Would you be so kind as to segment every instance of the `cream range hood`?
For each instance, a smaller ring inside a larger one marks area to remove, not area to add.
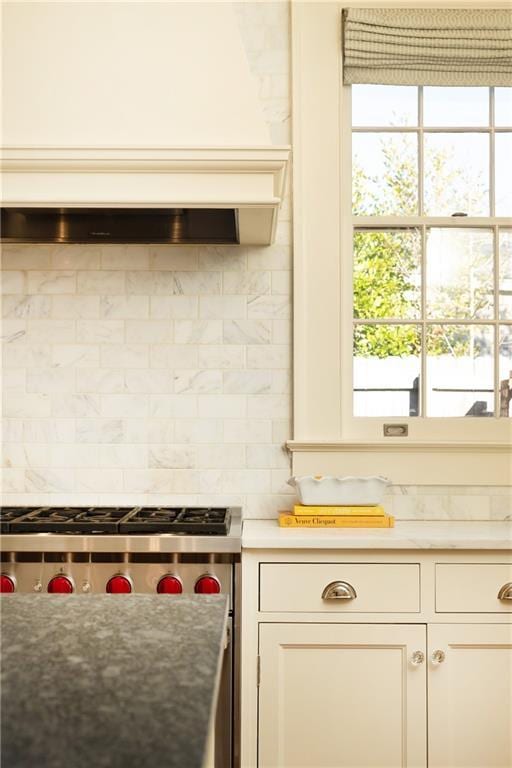
[[[274,241],[279,207],[283,199],[290,147],[272,146],[234,3],[94,3],[84,2],[40,3],[4,2],[3,7],[3,129],[1,159],[2,183],[2,238],[7,241],[68,242],[150,242],[266,245]]]

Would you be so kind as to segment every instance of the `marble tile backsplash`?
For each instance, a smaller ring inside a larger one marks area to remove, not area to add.
[[[247,514],[258,515],[287,503],[289,497],[285,483],[291,469],[283,442],[291,433],[291,267],[290,224],[283,211],[277,244],[269,248],[192,248],[124,246],[5,245],[2,253],[3,421],[3,503],[115,504],[130,503],[242,504]]]

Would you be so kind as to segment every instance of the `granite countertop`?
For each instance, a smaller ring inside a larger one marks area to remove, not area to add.
[[[96,595],[11,595],[2,597],[2,764],[7,768],[146,768],[201,768],[204,759],[211,711],[216,699],[227,617],[227,599],[221,596]]]
[[[371,549],[390,550],[419,549],[500,550],[512,550],[512,523],[500,521],[487,522],[469,521],[396,521],[393,529],[298,529],[280,528],[275,520],[244,520],[242,543],[242,549],[311,549],[350,550]]]

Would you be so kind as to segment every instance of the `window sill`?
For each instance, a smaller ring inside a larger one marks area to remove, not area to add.
[[[286,446],[293,456],[293,475],[311,474],[362,475],[377,474],[389,477],[394,484],[413,485],[477,485],[488,486],[512,484],[512,446],[506,443],[458,442],[409,442],[403,438],[389,438],[390,442],[353,442],[310,440],[288,440]]]

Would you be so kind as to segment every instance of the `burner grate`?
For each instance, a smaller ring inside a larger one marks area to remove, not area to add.
[[[38,509],[38,507],[0,507],[0,533],[9,533],[11,529],[11,525],[13,521],[17,521],[22,518]]]
[[[184,508],[151,507],[137,509],[120,523],[119,527],[120,533],[162,533],[212,535],[224,535],[228,533],[230,520],[229,510],[225,508]]]
[[[118,532],[118,524],[120,520],[131,512],[133,508],[90,508],[86,509],[75,507],[48,507],[36,509],[21,519],[17,520],[10,524],[10,533],[36,533],[40,532],[49,533],[55,532],[62,533],[101,533],[106,534]]]

